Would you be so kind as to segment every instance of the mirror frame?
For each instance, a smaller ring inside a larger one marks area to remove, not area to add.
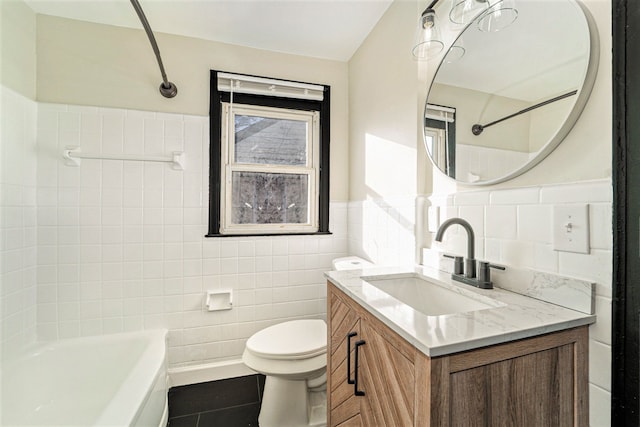
[[[429,89],[424,104],[424,108],[421,118],[421,124],[424,147],[434,168],[447,178],[461,185],[478,186],[487,186],[504,182],[519,176],[528,171],[544,160],[566,137],[578,120],[584,109],[591,94],[598,70],[600,55],[599,33],[594,19],[590,12],[580,0],[563,0],[575,3],[583,13],[589,32],[589,58],[587,62],[587,68],[584,79],[578,93],[578,97],[565,120],[557,131],[535,156],[522,166],[503,176],[485,181],[467,182],[452,178],[437,165],[428,149],[426,142],[426,132],[425,119],[429,96],[437,75],[441,68],[448,53],[451,48],[470,26],[475,24],[478,17],[475,18],[460,31],[440,60],[437,68],[429,85]]]

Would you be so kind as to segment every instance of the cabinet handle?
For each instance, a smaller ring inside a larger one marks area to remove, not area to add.
[[[354,380],[355,378],[354,385],[354,395],[357,396],[365,396],[365,392],[358,389],[358,351],[359,347],[367,343],[363,340],[360,340],[355,343],[355,365]]]
[[[351,351],[351,338],[357,336],[357,332],[350,332],[347,336],[347,383],[350,384],[354,384],[355,380],[351,378],[351,372],[350,374],[351,368],[351,359],[350,355]]]

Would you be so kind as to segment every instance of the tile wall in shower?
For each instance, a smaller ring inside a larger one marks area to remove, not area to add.
[[[170,363],[172,367],[240,358],[246,339],[256,331],[279,321],[301,317],[323,317],[325,312],[325,281],[322,273],[330,268],[332,259],[347,254],[347,203],[333,202],[330,207],[332,236],[292,236],[206,239],[208,208],[208,117],[39,103],[37,128],[38,144],[37,229],[38,233],[38,335],[42,340],[163,327],[169,328]],[[65,166],[61,152],[67,146],[79,146],[84,153],[166,155],[174,151],[186,152],[185,171],[176,171],[161,163],[82,159],[80,167]],[[204,292],[210,289],[234,289],[234,309],[209,313],[204,306]]]
[[[36,226],[36,140],[35,128],[37,107],[35,102],[3,86],[0,86],[1,117],[0,132],[0,301],[0,360],[6,360],[36,340],[36,247],[37,243]]]

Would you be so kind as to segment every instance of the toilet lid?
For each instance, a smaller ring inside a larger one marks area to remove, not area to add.
[[[295,359],[310,358],[325,353],[327,344],[327,328],[326,323],[322,320],[314,319],[312,320],[298,320],[285,322],[268,327],[258,332],[248,339],[246,346],[247,350],[258,356],[271,359]]]

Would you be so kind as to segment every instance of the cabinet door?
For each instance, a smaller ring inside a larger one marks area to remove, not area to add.
[[[494,427],[498,426],[576,426],[585,427],[589,426],[588,413],[588,326],[581,327],[527,339],[437,358],[430,361],[429,383],[437,385],[437,391],[431,394],[430,411],[431,425]]]
[[[348,383],[347,367],[351,368],[348,376],[353,379],[354,373],[354,345],[357,340],[361,339],[360,318],[357,313],[333,292],[329,292],[328,299],[329,348],[328,361],[328,387],[327,391],[329,426],[356,426],[361,425],[361,420],[357,416],[360,411],[360,402],[354,394],[354,386]],[[347,357],[348,340],[351,344],[349,357]],[[348,336],[351,332],[357,334],[349,340]]]
[[[571,345],[563,346],[451,374],[451,395],[450,420],[452,426],[498,426],[502,425],[533,426],[574,426],[573,410],[574,388],[573,349]]]
[[[370,427],[413,426],[415,402],[415,376],[414,361],[416,349],[377,319],[369,315],[346,296],[329,284],[328,289],[328,325],[329,329],[328,380],[327,402],[328,406],[328,426],[349,427],[361,426]],[[355,352],[355,343],[362,340],[366,343],[358,348],[358,390],[366,392],[364,396],[355,396],[355,385],[347,383],[348,377],[354,380],[356,367]],[[348,354],[348,333],[358,333],[351,340]],[[347,364],[351,370],[347,375]]]
[[[384,336],[386,330],[381,328],[381,324],[373,324],[369,321],[362,321],[362,335],[366,343],[359,351],[359,389],[365,392],[365,396],[361,397],[361,417],[365,426],[414,426],[415,374],[413,361],[404,354],[402,346],[397,346]]]

